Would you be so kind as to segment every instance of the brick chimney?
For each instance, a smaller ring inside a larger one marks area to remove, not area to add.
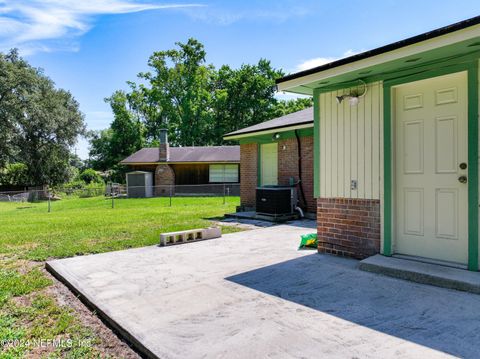
[[[161,129],[160,132],[159,156],[159,161],[162,162],[167,162],[169,159],[169,145],[168,140],[167,129]]]

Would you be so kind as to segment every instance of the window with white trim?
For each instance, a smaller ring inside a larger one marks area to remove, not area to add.
[[[213,164],[209,166],[209,183],[218,183],[229,182],[234,183],[238,182],[238,164]]]

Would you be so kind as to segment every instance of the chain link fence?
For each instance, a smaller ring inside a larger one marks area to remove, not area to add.
[[[219,203],[226,204],[229,198],[239,197],[240,193],[240,184],[216,184],[182,185],[144,186],[130,186],[114,183],[110,183],[104,186],[94,185],[88,185],[82,188],[59,187],[47,189],[30,189],[15,191],[8,191],[0,192],[0,202],[29,203],[48,202],[48,212],[52,211],[54,202],[59,201],[78,198],[102,198],[111,202],[111,207],[114,208],[117,201],[122,200],[130,200],[164,198],[158,205],[166,205],[171,206],[175,204],[175,198],[201,197],[204,198],[218,198]]]

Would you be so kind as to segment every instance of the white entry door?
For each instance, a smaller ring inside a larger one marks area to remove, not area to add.
[[[267,144],[261,144],[261,152],[260,156],[261,160],[261,169],[260,173],[261,177],[261,185],[278,185],[278,143],[269,143]]]
[[[395,175],[396,183],[395,230],[396,234],[394,249],[396,253],[430,258],[466,264],[468,257],[468,201],[467,183],[462,183],[467,177],[468,144],[467,139],[467,71],[410,83],[396,87],[394,96],[396,132]]]

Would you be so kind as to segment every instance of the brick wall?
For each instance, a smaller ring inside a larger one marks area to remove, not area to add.
[[[241,205],[248,207],[255,207],[255,192],[257,185],[258,150],[258,146],[255,142],[250,144],[240,144],[240,189]]]
[[[250,144],[241,144],[240,157],[241,157],[240,174],[240,185],[241,205],[251,207],[255,207],[255,191],[258,181],[257,177],[258,171],[258,146],[255,142]],[[278,183],[281,185],[289,185],[289,180],[292,176],[296,182],[299,178],[298,173],[298,161],[297,142],[296,137],[278,141]],[[315,214],[316,208],[316,201],[313,194],[313,135],[306,137],[300,137],[301,145],[302,175],[303,183],[303,187],[307,203],[307,211]]]
[[[160,164],[156,167],[155,174],[155,195],[165,195],[169,194],[170,188],[169,186],[175,184],[175,174],[173,170],[170,165],[164,164]]]
[[[298,150],[296,137],[278,141],[278,181],[280,185],[289,185],[291,176],[297,182],[299,178],[298,173]],[[313,136],[308,136],[306,137],[300,137],[302,172],[302,181],[304,193],[305,195],[307,211],[314,213],[316,210],[316,201],[313,192],[313,179],[314,175],[313,170]],[[302,204],[301,194],[299,192],[299,198]]]
[[[321,253],[329,253],[362,259],[380,252],[380,201],[367,199],[325,198],[317,198],[317,207],[318,251]]]

